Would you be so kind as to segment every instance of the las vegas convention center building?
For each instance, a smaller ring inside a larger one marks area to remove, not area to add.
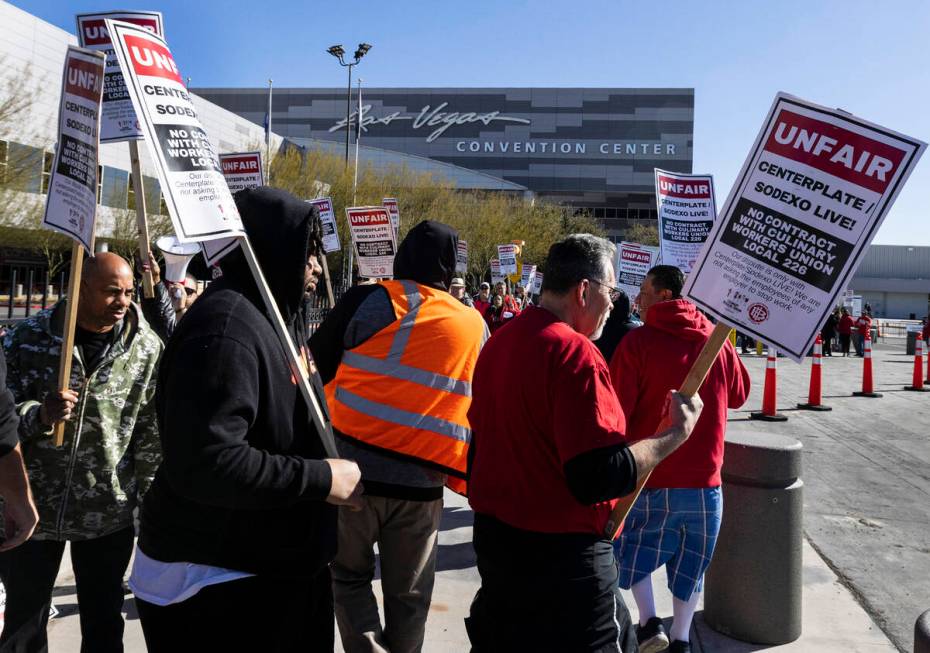
[[[451,180],[460,188],[507,192],[590,212],[615,238],[637,221],[655,221],[654,167],[686,173],[692,171],[694,89],[558,88],[362,88],[360,161],[378,166],[401,165]],[[305,147],[344,153],[346,130],[346,88],[275,88],[272,95],[272,129],[288,140]],[[193,88],[199,96],[257,124],[263,124],[269,100],[266,88]],[[352,132],[358,116],[357,89],[353,89],[350,122]]]

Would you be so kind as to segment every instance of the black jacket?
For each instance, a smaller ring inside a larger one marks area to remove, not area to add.
[[[154,297],[146,298],[139,293],[139,302],[144,316],[149,324],[161,339],[163,343],[167,343],[174,331],[176,324],[176,314],[167,288],[163,280],[153,285]]]
[[[621,293],[614,303],[610,314],[605,324],[601,337],[594,343],[604,356],[605,360],[609,363],[617,347],[624,336],[639,325],[631,320],[631,303],[627,293]]]
[[[336,508],[324,502],[332,482],[320,435],[316,431],[240,250],[234,251],[222,260],[223,277],[212,283],[179,323],[163,355],[156,400],[164,459],[144,503],[139,547],[150,557],[165,562],[187,561],[261,574],[311,577],[333,558],[336,548]],[[312,206],[281,191],[263,188],[239,192],[235,198],[257,257],[296,344],[306,341],[301,311]],[[314,373],[313,385],[323,405],[322,384]]]

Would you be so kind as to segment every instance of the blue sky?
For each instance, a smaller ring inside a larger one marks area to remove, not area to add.
[[[137,5],[164,12],[168,41],[184,75],[192,77],[192,86],[263,86],[271,76],[276,86],[345,86],[345,72],[324,49],[339,42],[351,52],[360,40],[374,45],[357,72],[368,86],[534,86],[691,87],[695,89],[695,133],[694,172],[713,173],[721,205],[749,149],[776,92],[782,90],[823,105],[839,107],[871,121],[928,142],[930,136],[930,2],[799,1],[754,2],[507,1],[433,2],[329,2],[184,0]],[[914,172],[874,242],[930,245],[930,157],[927,153]],[[14,0],[13,4],[73,33],[75,13],[125,7],[123,3]]]

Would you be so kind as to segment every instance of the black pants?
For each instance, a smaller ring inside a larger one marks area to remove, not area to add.
[[[136,603],[149,653],[178,653],[182,651],[263,652],[279,652],[304,651],[308,653],[332,652],[334,647],[334,619],[330,573],[327,566],[312,579],[254,576],[205,587],[192,597],[180,603],[160,606],[136,598]]]
[[[133,545],[133,529],[127,528],[99,538],[71,542],[71,559],[76,582],[82,638],[81,651],[88,653],[122,652],[124,624],[121,613],[124,597],[122,581],[130,559]],[[46,651],[48,647],[46,629],[52,592],[66,542],[31,540],[12,550],[0,554],[0,576],[7,593],[4,628],[0,640],[0,650],[4,653],[29,653]]]
[[[839,334],[840,345],[841,347],[841,351],[844,355],[848,355],[850,347],[851,334]]]
[[[638,649],[629,614],[617,587],[617,568],[611,543],[595,535],[533,533],[516,529],[485,515],[475,513],[473,539],[482,585],[473,601],[466,625],[473,653],[525,651],[582,652],[595,653],[612,652],[635,653]]]

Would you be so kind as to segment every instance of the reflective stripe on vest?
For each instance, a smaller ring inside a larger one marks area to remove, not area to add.
[[[471,396],[471,378],[485,331],[484,322],[477,312],[462,305],[446,293],[408,281],[389,281],[381,284],[389,294],[398,319],[355,348],[345,351],[335,378],[326,388],[334,426],[346,436],[375,447],[389,450],[433,464],[452,474],[465,475],[471,432],[466,418]]]

